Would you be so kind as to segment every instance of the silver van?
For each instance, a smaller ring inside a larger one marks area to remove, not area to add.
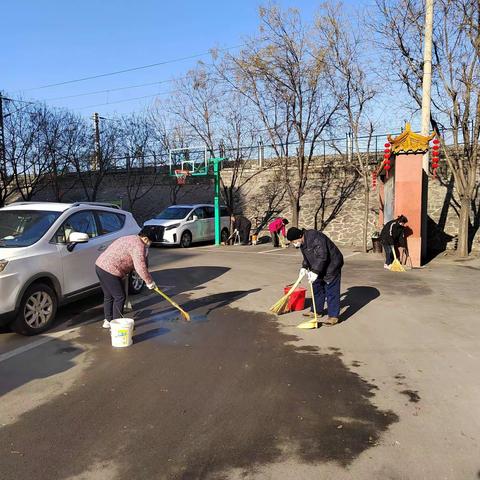
[[[191,247],[192,243],[214,241],[215,237],[214,210],[214,205],[208,204],[196,204],[194,205],[174,205],[167,208],[153,218],[145,222],[143,226],[150,226],[155,233],[156,239],[153,243],[157,245],[179,245],[185,248]],[[221,241],[224,242],[228,239],[230,226],[230,216],[226,207],[221,206]]]

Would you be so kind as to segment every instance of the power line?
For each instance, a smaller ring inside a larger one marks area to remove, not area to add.
[[[212,52],[209,51],[183,57],[179,57],[174,59],[155,63],[111,72],[89,76],[71,80],[41,86],[22,90],[25,92],[36,90],[49,88],[58,86],[80,82],[98,78],[101,78],[134,71],[151,68],[158,66],[174,63],[187,60],[201,57],[209,54]],[[223,52],[242,47],[244,44],[217,50]]]
[[[91,95],[107,93],[118,91],[125,90],[147,86],[159,85],[161,84],[168,83],[179,80],[183,80],[188,77],[180,77],[167,80],[163,80],[159,81],[127,86],[94,91],[60,97],[48,98],[43,101],[54,101],[66,99],[75,98],[86,96],[91,96]]]
[[[176,93],[178,91],[170,91],[168,92],[159,92],[155,94],[137,97],[130,98],[116,101],[109,102],[98,104],[91,105],[75,108],[78,110],[97,107],[102,106],[106,106],[115,104],[128,102],[138,100],[149,98],[152,98],[160,95],[164,95]]]

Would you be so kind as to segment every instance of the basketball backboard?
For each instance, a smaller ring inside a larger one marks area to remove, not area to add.
[[[191,175],[208,175],[208,153],[206,147],[187,147],[185,148],[181,148],[171,149],[169,152],[169,161],[170,175],[175,175],[175,170],[182,170],[189,171]]]

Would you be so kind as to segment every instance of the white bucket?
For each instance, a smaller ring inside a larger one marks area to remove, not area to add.
[[[114,347],[127,347],[133,344],[132,338],[133,334],[134,320],[127,318],[118,318],[120,319],[115,319],[110,322],[111,338],[113,348]]]

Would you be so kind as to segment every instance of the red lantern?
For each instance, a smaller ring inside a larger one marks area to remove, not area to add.
[[[438,138],[434,138],[436,139],[433,139],[433,143],[434,145],[438,145],[440,144],[440,140]]]
[[[384,154],[384,159],[386,160],[390,158],[390,154],[386,154],[388,153]]]
[[[389,148],[391,146],[390,143],[389,144],[388,142],[384,144],[385,149],[386,148]]]
[[[435,145],[431,148],[433,148],[433,151],[438,151],[440,150],[440,146],[436,144],[437,145]]]

